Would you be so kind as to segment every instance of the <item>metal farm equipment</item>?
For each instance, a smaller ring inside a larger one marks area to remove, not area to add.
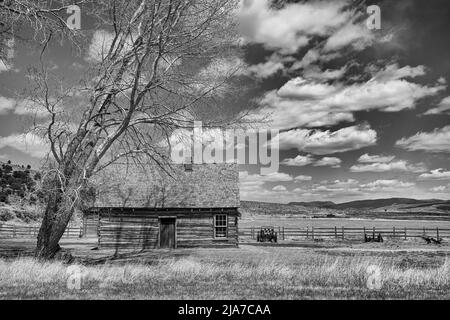
[[[277,231],[276,233],[273,227],[261,227],[260,231],[258,231],[257,236],[257,242],[270,242],[277,243]]]

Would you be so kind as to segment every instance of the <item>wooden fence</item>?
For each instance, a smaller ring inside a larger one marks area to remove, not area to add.
[[[13,225],[11,224],[0,224],[0,239],[3,238],[37,238],[40,226]],[[68,226],[64,233],[63,238],[77,238],[83,236],[83,227],[78,227]]]
[[[402,239],[406,240],[412,238],[417,238],[425,236],[438,239],[443,238],[450,238],[450,229],[442,228],[400,228],[396,227],[390,228],[370,228],[330,227],[332,228],[314,227],[297,228],[291,227],[274,227],[278,240],[286,240],[309,239],[313,240],[318,239],[330,238],[346,240],[347,239],[364,239],[366,236],[374,238],[381,234],[382,238],[387,238]],[[247,227],[245,228],[239,228],[239,237],[243,240],[247,239],[256,240],[260,227]]]

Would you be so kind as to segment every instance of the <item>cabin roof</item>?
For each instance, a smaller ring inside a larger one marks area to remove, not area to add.
[[[222,164],[192,164],[191,170],[186,170],[185,164],[173,164],[171,169],[167,169],[170,176],[156,164],[143,165],[127,164],[115,164],[106,168],[93,179],[96,196],[90,209],[107,208],[238,208],[240,203],[239,194],[239,180],[238,165],[234,163],[226,163]]]

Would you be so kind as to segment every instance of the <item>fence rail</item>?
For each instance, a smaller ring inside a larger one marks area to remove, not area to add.
[[[20,225],[4,224],[0,224],[0,239],[3,238],[36,238],[38,234],[40,226],[28,226]],[[64,233],[63,238],[77,238],[83,236],[83,227],[78,227],[68,226]]]
[[[378,228],[374,227],[372,228],[338,227],[333,227],[329,228],[319,227],[306,227],[302,228],[286,227],[274,227],[275,232],[277,232],[278,238],[280,240],[312,239],[332,238],[339,239],[362,239],[366,236],[375,238],[376,236],[380,235],[385,238],[389,238],[406,239],[424,237],[424,236],[431,237],[438,239],[443,238],[450,238],[450,229],[446,228],[410,228],[406,227],[402,228],[397,227],[387,228]],[[242,239],[248,239],[255,240],[261,227],[247,227],[245,228],[239,228],[239,237]]]

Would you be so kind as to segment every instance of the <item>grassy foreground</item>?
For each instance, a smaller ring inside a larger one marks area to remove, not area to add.
[[[223,259],[198,259],[198,257],[184,257],[177,259],[162,259],[151,262],[92,265],[88,266],[76,265],[69,266],[58,262],[41,263],[29,258],[0,260],[0,299],[247,299],[450,299],[450,262],[447,257],[438,266],[411,266],[399,265],[392,257],[357,256],[343,256],[335,257],[310,254],[299,260],[283,261],[267,258],[242,262]],[[77,285],[77,279],[81,279],[80,289],[68,289]],[[76,276],[80,270],[82,277]],[[378,270],[380,277],[376,279]],[[376,290],[380,282],[381,288]]]

